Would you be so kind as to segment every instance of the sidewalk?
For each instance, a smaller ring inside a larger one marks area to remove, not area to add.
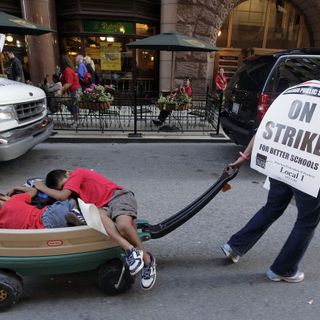
[[[223,143],[230,142],[230,140],[223,132],[218,135],[211,135],[207,133],[204,134],[200,132],[190,133],[169,133],[147,132],[141,133],[141,136],[128,136],[129,132],[104,132],[104,133],[93,131],[80,132],[63,130],[54,130],[53,135],[46,141],[52,143],[64,142],[71,143],[85,143],[89,142],[100,143],[154,143],[158,142],[164,143],[177,142],[186,143],[195,142],[200,143],[204,142],[209,143]]]

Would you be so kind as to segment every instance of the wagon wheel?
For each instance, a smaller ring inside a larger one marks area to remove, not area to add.
[[[112,260],[107,262],[100,266],[98,274],[98,284],[101,290],[108,294],[118,294],[123,293],[129,290],[132,286],[134,282],[134,278],[130,274],[127,268],[123,271],[123,262],[117,258],[116,260]],[[122,279],[120,279],[122,271],[123,273]]]
[[[14,273],[9,271],[0,271],[0,312],[9,308],[19,301],[23,291],[23,285],[22,281],[20,277]]]

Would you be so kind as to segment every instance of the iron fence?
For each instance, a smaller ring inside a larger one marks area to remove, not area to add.
[[[198,96],[194,96],[190,107],[184,110],[173,110],[167,119],[164,126],[156,126],[152,120],[157,120],[160,110],[156,103],[157,99],[152,93],[149,96],[139,97],[126,96],[116,97],[111,106],[95,103],[81,104],[76,122],[74,116],[70,113],[71,99],[63,97],[48,97],[47,101],[51,116],[56,130],[96,131],[107,132],[105,131],[124,132],[175,132],[179,133],[188,132],[198,132],[215,134],[219,134],[219,117],[221,106],[221,101],[215,96],[208,95]]]

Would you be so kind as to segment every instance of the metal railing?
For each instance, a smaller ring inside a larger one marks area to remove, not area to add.
[[[175,132],[179,133],[192,132],[219,134],[219,116],[221,109],[221,101],[215,96],[208,95],[198,96],[194,96],[190,108],[183,110],[173,110],[166,120],[165,125],[161,126],[156,126],[152,120],[157,120],[160,110],[157,105],[155,96],[151,93],[149,97],[127,96],[115,97],[111,106],[99,104],[82,104],[79,113],[75,118],[70,112],[71,102],[71,98],[51,97],[47,98],[48,107],[56,130],[97,131],[105,132],[108,131],[132,132],[136,133],[141,132]]]

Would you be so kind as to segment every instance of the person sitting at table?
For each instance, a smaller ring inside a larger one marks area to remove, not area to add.
[[[179,94],[186,94],[190,99],[192,96],[192,89],[190,83],[190,78],[186,78],[184,82],[180,80],[176,80],[176,90],[170,94],[171,97],[175,97]],[[155,125],[159,126],[163,125],[168,116],[170,115],[172,111],[170,110],[161,110],[159,115],[157,119],[152,120]]]

